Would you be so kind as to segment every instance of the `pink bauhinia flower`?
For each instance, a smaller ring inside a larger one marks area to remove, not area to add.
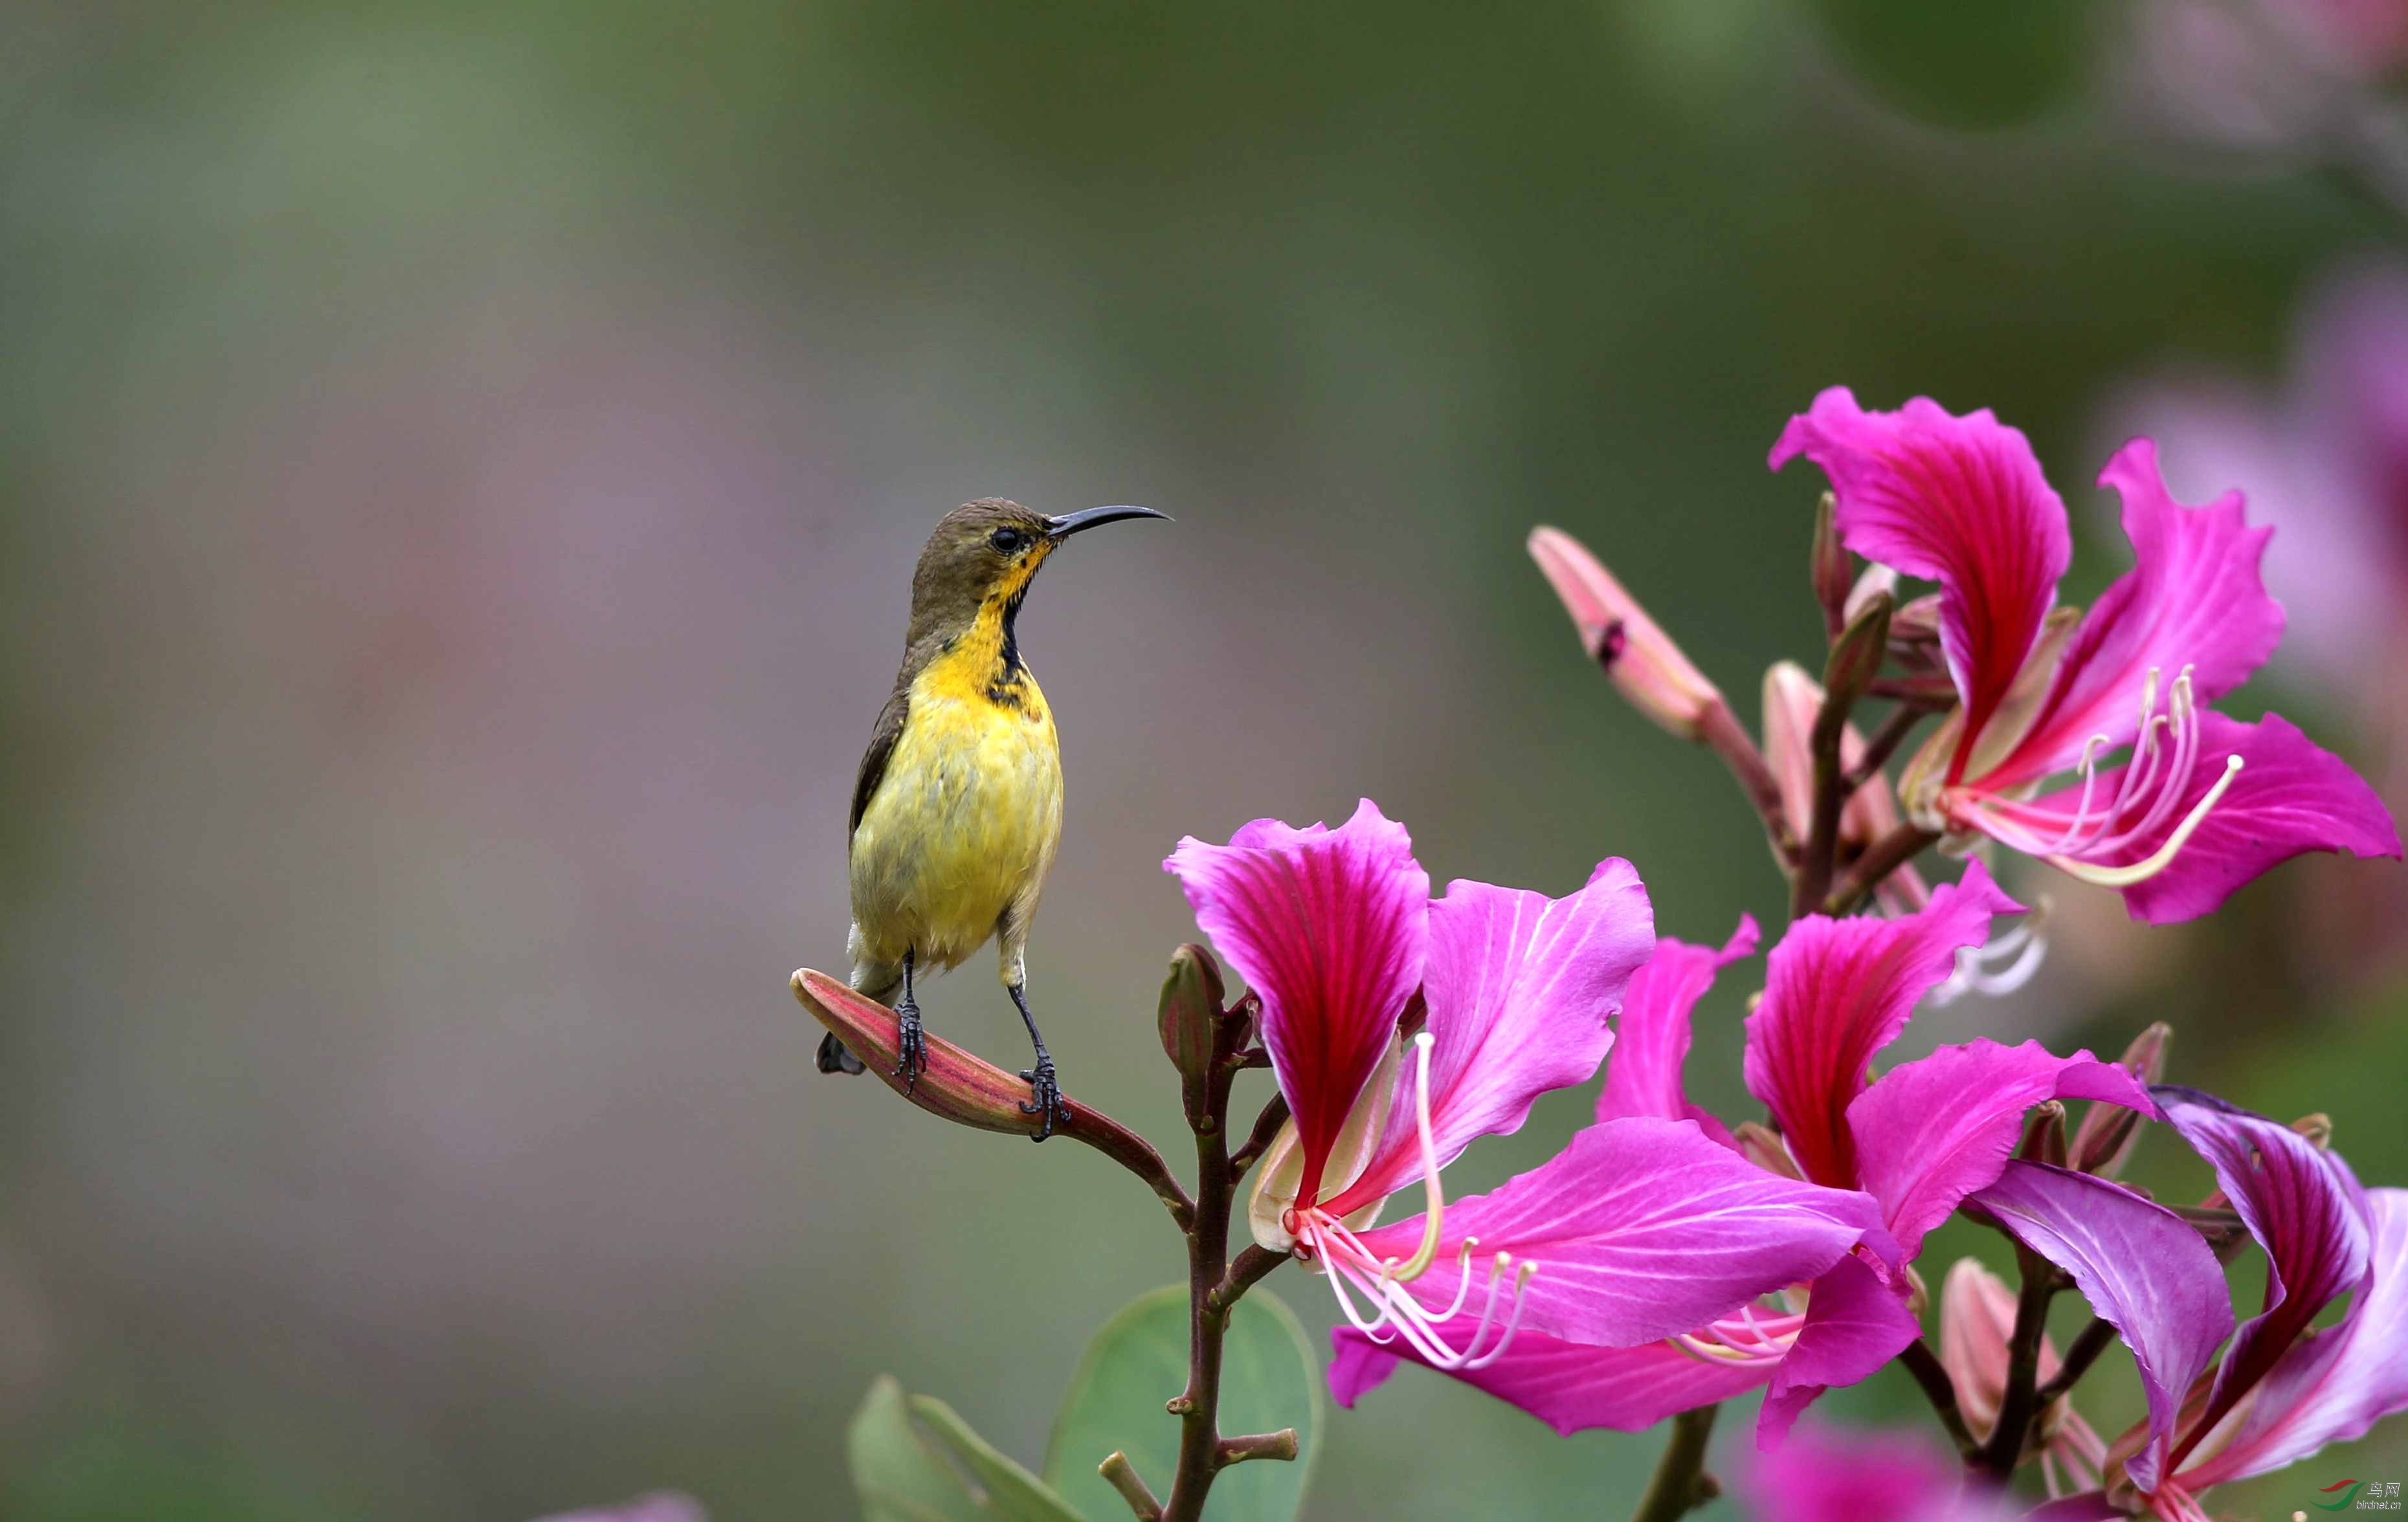
[[[2036,1163],[2016,1162],[1977,1200],[2017,1239],[2070,1273],[2100,1316],[2116,1326],[2140,1368],[2150,1415],[2110,1448],[2107,1483],[2094,1515],[2152,1515],[2168,1522],[2207,1522],[2200,1497],[2214,1486],[2268,1472],[2364,1432],[2384,1416],[2408,1408],[2408,1189],[2364,1189],[2342,1159],[2293,1130],[2190,1089],[2156,1089],[2166,1118],[2214,1167],[2222,1194],[2266,1255],[2268,1271],[2262,1311],[2236,1330],[2221,1266],[2195,1230],[2176,1215],[2112,1183]],[[2311,1330],[2319,1314],[2345,1293],[2352,1301],[2339,1322]]]
[[[1895,413],[1866,412],[1845,388],[1832,388],[1789,423],[1770,456],[1774,468],[1804,454],[1831,479],[1842,540],[1859,555],[1941,585],[1941,646],[1960,705],[1904,769],[1899,793],[1910,818],[1963,848],[1984,835],[2084,879],[2121,889],[2134,917],[2159,923],[2197,917],[2273,865],[2309,849],[2398,858],[2401,843],[2387,811],[2358,775],[2275,715],[2249,724],[2213,712],[2207,705],[2242,683],[2272,652],[2285,626],[2282,608],[2265,592],[2258,569],[2269,530],[2248,528],[2238,491],[2197,508],[2176,503],[2159,478],[2154,444],[2139,438],[2115,453],[2100,478],[2120,494],[2136,564],[2085,614],[2056,600],[2071,552],[2065,511],[2023,435],[1984,409],[1960,418],[1920,397]]]
[[[1446,1202],[1440,1171],[1478,1136],[1518,1130],[1539,1094],[1591,1077],[1612,1040],[1607,1022],[1654,944],[1646,891],[1626,861],[1609,861],[1567,899],[1460,881],[1434,901],[1405,832],[1368,802],[1339,830],[1255,821],[1221,846],[1187,838],[1168,861],[1209,935],[1261,1001],[1260,1032],[1293,1117],[1264,1158],[1249,1216],[1258,1244],[1296,1256],[1325,1274],[1354,1335],[1444,1368],[1482,1371],[1532,1333],[1583,1343],[1647,1343],[1722,1315],[1775,1286],[1821,1273],[1880,1229],[1870,1200],[1768,1176],[1689,1125],[1646,1120],[1585,1129],[1553,1160],[1484,1196]],[[1389,1195],[1419,1185],[1427,1204],[1421,1217],[1376,1230],[1370,1222]],[[1424,1025],[1399,1039],[1419,990]]]
[[[1600,1099],[1598,1130],[1680,1122],[1768,1186],[1821,1187],[1827,1199],[1870,1199],[1876,1218],[1856,1249],[1646,1343],[1608,1346],[1535,1328],[1507,1354],[1460,1376],[1568,1431],[1598,1426],[1637,1430],[1677,1412],[1766,1386],[1758,1442],[1775,1443],[1824,1388],[1861,1381],[1894,1358],[1920,1330],[1900,1267],[1964,1197],[1999,1178],[2029,1107],[2050,1098],[2087,1097],[2156,1112],[2141,1084],[2120,1064],[1977,1040],[1868,1079],[1869,1062],[1899,1033],[1919,999],[1952,976],[1959,951],[1985,944],[1993,915],[2017,909],[1974,862],[1962,882],[1935,889],[1926,909],[1896,918],[1800,919],[1770,955],[1765,996],[1748,1023],[1746,1079],[1782,1131],[1747,1147],[1687,1101],[1681,1081],[1691,1012],[1720,966],[1754,949],[1751,923],[1719,951],[1667,940],[1632,983],[1618,1022],[1621,1043]],[[1340,1329],[1332,1390],[1347,1405],[1392,1372],[1398,1354]]]

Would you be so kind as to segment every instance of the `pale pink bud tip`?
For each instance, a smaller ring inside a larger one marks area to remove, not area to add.
[[[1720,693],[1585,547],[1559,530],[1542,526],[1531,532],[1528,550],[1572,618],[1587,652],[1601,664],[1625,698],[1665,730],[1693,742],[1700,738],[1706,715],[1723,702]]]

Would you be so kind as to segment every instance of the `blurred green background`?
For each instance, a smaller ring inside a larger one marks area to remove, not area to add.
[[[969,496],[1157,505],[1179,519],[1085,537],[1043,581],[1022,625],[1063,728],[1069,827],[1030,955],[1032,994],[1069,1089],[1170,1145],[1178,1110],[1150,1019],[1164,956],[1195,931],[1160,861],[1180,834],[1343,816],[1366,793],[1409,825],[1431,872],[1569,891],[1602,854],[1638,863],[1667,933],[1718,939],[1742,908],[1779,925],[1780,889],[1753,818],[1715,767],[1615,705],[1521,548],[1541,519],[1586,538],[1751,717],[1763,663],[1820,647],[1802,558],[1819,478],[1763,469],[1780,424],[1825,384],[1995,409],[2030,432],[2076,519],[2078,601],[2125,564],[2099,493],[2103,396],[2169,358],[2272,377],[2300,292],[2334,262],[2398,249],[2401,224],[2354,175],[2281,140],[2206,142],[2137,102],[2138,12],[2078,0],[1988,7],[1703,0],[1507,7],[1085,4],[229,6],[17,0],[0,27],[0,1512],[27,1518],[514,1518],[675,1486],[731,1520],[848,1515],[840,1425],[876,1373],[892,1371],[1030,1462],[1086,1337],[1118,1303],[1182,1273],[1179,1244],[1140,1188],[1093,1154],[943,1128],[868,1083],[820,1079],[787,972],[843,966],[845,801],[899,647],[910,561],[937,515]],[[2175,1075],[2281,1116],[2322,1108],[2369,1182],[2408,1182],[2408,997],[2386,938],[2329,934],[2335,906],[2399,893],[2395,866],[2293,866],[2202,927],[2142,933],[2058,881],[2059,949],[2032,989],[1927,1016],[1905,1049],[1979,1032],[2116,1048],[2151,1017],[2176,1021]],[[1331,1425],[1310,1515],[1622,1515],[1658,1439],[1550,1432],[1470,1389],[1411,1369]],[[2246,694],[2376,766],[2382,694],[2332,686],[2281,657]],[[2368,1444],[2216,1498],[2234,1515],[2275,1515],[2339,1475],[2408,1476],[2400,1423]],[[1023,1036],[982,960],[924,998],[935,1028],[1016,1066]],[[1469,1188],[1541,1159],[1590,1112],[1585,1090],[1557,1095],[1450,1175]],[[1741,971],[1703,1008],[1693,1087],[1736,1117]],[[2139,1409],[2119,1353],[2085,1404],[2109,1434]],[[1828,1412],[1928,1420],[1895,1373]],[[1320,1285],[1289,1269],[1268,1283],[1317,1330],[1332,1318]],[[2149,1182],[2203,1191],[2205,1170],[2157,1141]],[[1983,1242],[1952,1227],[1927,1274]]]

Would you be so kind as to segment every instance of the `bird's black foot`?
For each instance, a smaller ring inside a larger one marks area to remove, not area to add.
[[[1043,1116],[1040,1129],[1031,1140],[1040,1143],[1049,1137],[1057,1124],[1068,1125],[1071,1117],[1070,1106],[1061,1092],[1051,1058],[1040,1058],[1034,1068],[1021,1071],[1020,1076],[1031,1083],[1033,1093],[1031,1101],[1022,1102],[1019,1107],[1024,1114]]]
[[[895,1075],[905,1080],[908,1093],[915,1090],[917,1079],[924,1070],[926,1060],[921,1016],[916,1004],[908,1001],[896,1008],[898,1018],[898,1066],[894,1070]]]

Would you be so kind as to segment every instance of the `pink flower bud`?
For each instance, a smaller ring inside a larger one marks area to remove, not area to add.
[[[2140,1114],[2128,1107],[2101,1102],[2090,1104],[2072,1141],[2070,1165],[2082,1172],[2111,1178],[2118,1177],[2137,1138]],[[2163,1021],[2149,1026],[2129,1045],[2120,1060],[2145,1086],[2163,1081],[2172,1030]]]
[[[924,1035],[925,1067],[912,1085],[896,1074],[899,1055],[897,1018],[891,1010],[858,992],[839,979],[808,968],[795,973],[791,982],[798,1001],[889,1087],[932,1115],[977,1129],[1034,1135],[1039,1120],[1022,1107],[1032,1097],[1029,1084],[968,1053],[931,1032]]]
[[[1779,787],[1784,817],[1792,832],[1802,839],[1810,829],[1813,784],[1812,733],[1825,696],[1822,687],[1798,663],[1782,661],[1767,670],[1763,690],[1763,743],[1766,761]],[[1841,818],[1841,859],[1843,862],[1899,823],[1899,808],[1887,778],[1877,772],[1845,802]],[[1852,723],[1843,730],[1841,756],[1842,766],[1853,767],[1861,762],[1866,746],[1862,734]],[[1920,878],[1914,880],[1919,897]]]
[[[1205,947],[1188,943],[1174,952],[1158,1003],[1157,1028],[1164,1050],[1184,1079],[1200,1079],[1211,1066],[1224,1014],[1224,986],[1217,964]]]
[[[1594,556],[1575,539],[1558,530],[1542,526],[1531,532],[1528,549],[1571,616],[1588,654],[1599,662],[1623,696],[1650,718],[1673,734],[1693,741],[1701,740],[1708,713],[1724,702],[1719,692]]]
[[[1835,523],[1836,499],[1833,492],[1824,492],[1818,505],[1810,561],[1810,574],[1815,595],[1824,611],[1828,636],[1835,638],[1849,621],[1846,606],[1855,573],[1853,557],[1841,541]]]
[[[1997,1421],[2009,1371],[2010,1343],[2017,1313],[2017,1296],[2003,1281],[1969,1257],[1955,1263],[1944,1282],[1941,1303],[1941,1361],[1949,1374],[1969,1429],[1977,1439],[1985,1439]],[[2058,1360],[2052,1345],[2043,1338],[2036,1375],[2043,1383],[2056,1373]]]

